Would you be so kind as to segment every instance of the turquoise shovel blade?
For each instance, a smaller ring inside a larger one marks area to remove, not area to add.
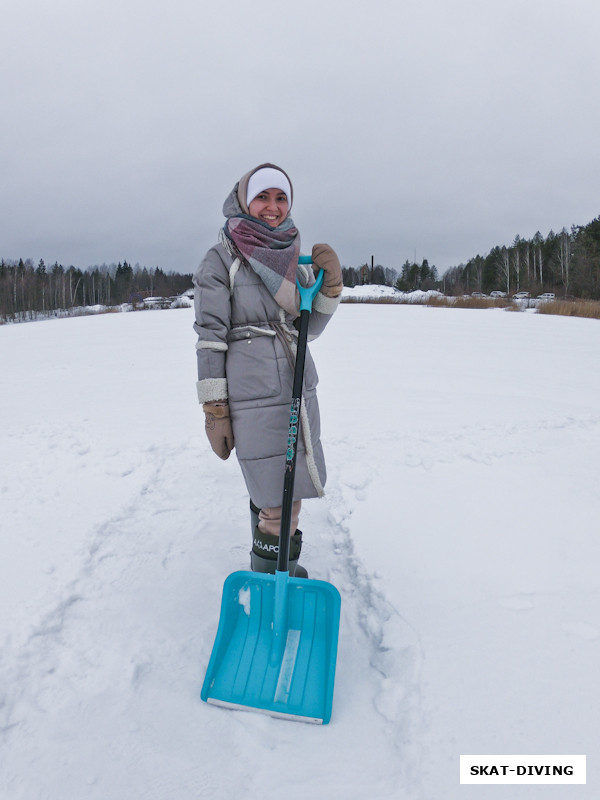
[[[339,592],[333,585],[323,581],[293,578],[286,572],[277,571],[275,575],[240,571],[230,574],[224,584],[219,625],[201,694],[202,700],[226,707],[262,711],[275,716],[322,724],[328,723],[331,716],[341,603]]]

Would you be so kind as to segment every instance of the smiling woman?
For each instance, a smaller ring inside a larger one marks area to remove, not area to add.
[[[209,250],[194,277],[198,368],[198,395],[206,416],[206,431],[211,447],[220,458],[227,460],[234,446],[250,496],[252,539],[251,566],[254,571],[275,572],[281,515],[281,503],[297,335],[295,323],[299,316],[299,298],[296,281],[305,287],[315,284],[314,271],[299,264],[300,235],[290,215],[293,198],[292,183],[284,171],[272,164],[262,164],[242,177],[225,201],[223,211],[226,218],[219,244]],[[322,495],[327,474],[320,438],[320,418],[316,393],[317,375],[313,359],[307,350],[293,498],[289,571],[298,578],[308,575],[298,564],[303,534],[297,529],[301,500]],[[323,284],[314,300],[308,328],[312,340],[324,330],[340,300],[342,288],[341,266],[335,252],[326,244],[312,247],[313,268],[325,272]]]

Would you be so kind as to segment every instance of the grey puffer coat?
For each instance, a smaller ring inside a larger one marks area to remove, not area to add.
[[[209,250],[194,277],[198,372],[198,398],[201,403],[228,400],[237,456],[252,501],[259,507],[281,506],[297,333],[292,318],[279,307],[259,277],[247,263],[234,257],[221,243]],[[298,440],[294,500],[322,495],[326,477],[325,463],[320,438],[320,418],[316,391],[318,378],[313,359],[307,349],[304,378],[301,435]],[[318,293],[310,316],[309,341],[321,334],[340,301]],[[299,278],[302,284],[313,283],[314,277],[310,268]]]

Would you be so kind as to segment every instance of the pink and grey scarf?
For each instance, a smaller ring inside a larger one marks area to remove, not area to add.
[[[300,249],[300,235],[289,215],[276,229],[244,214],[238,214],[227,219],[224,228],[225,236],[232,242],[239,253],[259,276],[279,306],[294,316],[298,316],[298,304],[296,284],[296,274]]]

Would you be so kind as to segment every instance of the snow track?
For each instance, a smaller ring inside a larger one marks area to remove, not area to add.
[[[370,480],[366,468],[343,457],[344,444],[331,447],[338,452],[335,462],[345,465],[332,475],[327,497],[332,538],[338,562],[333,571],[332,582],[341,587],[344,607],[348,609],[345,618],[348,630],[353,630],[357,639],[363,638],[360,648],[368,653],[371,679],[373,683],[373,705],[382,717],[388,739],[397,749],[396,757],[408,786],[417,780],[419,758],[417,729],[420,717],[420,669],[422,653],[418,634],[387,598],[381,583],[375,575],[369,574],[356,552],[352,536],[352,517],[356,506],[364,501]]]

